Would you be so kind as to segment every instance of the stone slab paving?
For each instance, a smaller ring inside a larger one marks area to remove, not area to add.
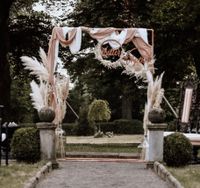
[[[119,161],[110,160],[106,161],[105,160],[99,161],[95,160],[93,161],[89,160],[85,160],[79,161],[67,160],[65,161],[59,162],[60,168],[52,172],[44,179],[38,184],[36,188],[94,188],[92,187],[99,188],[169,188],[168,184],[162,180],[150,169],[146,169],[146,165],[141,162]]]

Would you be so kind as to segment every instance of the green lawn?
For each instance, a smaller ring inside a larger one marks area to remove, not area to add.
[[[167,168],[178,181],[186,188],[199,188],[200,186],[200,165],[189,165],[189,166],[178,168],[167,167]]]
[[[65,151],[68,152],[102,152],[121,153],[140,153],[142,149],[138,149],[137,146],[142,142],[143,136],[144,135],[114,135],[114,136],[110,138],[106,137],[99,138],[95,138],[92,136],[68,136],[64,138],[65,142]]]
[[[26,181],[36,173],[45,163],[44,161],[41,162],[33,164],[29,164],[13,162],[11,163],[7,166],[0,166],[0,187],[3,188],[21,188],[23,187],[23,183]]]
[[[138,146],[129,146],[111,145],[106,145],[88,144],[66,144],[65,147],[65,151],[68,152],[103,152],[120,153],[140,153],[141,151],[142,150],[136,147]]]

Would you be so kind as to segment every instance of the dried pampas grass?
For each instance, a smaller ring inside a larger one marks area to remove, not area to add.
[[[31,58],[27,56],[23,56],[22,55],[21,60],[23,62],[23,66],[24,65],[26,70],[30,70],[31,72],[30,74],[34,75],[39,79],[41,79],[47,81],[49,77],[49,73],[47,69],[44,65],[43,63],[38,62],[36,58],[35,57]]]
[[[61,123],[64,118],[66,111],[66,100],[68,96],[69,90],[69,77],[66,70],[63,68],[64,66],[62,62],[58,57],[57,60],[57,68],[53,74],[54,75],[49,75],[51,74],[49,70],[51,69],[50,65],[48,63],[48,59],[46,55],[46,54],[42,48],[41,47],[39,51],[40,57],[42,62],[39,62],[35,57],[31,58],[27,56],[22,56],[21,59],[26,70],[31,70],[30,74],[35,75],[37,79],[37,82],[33,81],[30,83],[32,92],[30,94],[34,108],[38,111],[43,107],[53,107],[55,111],[56,115],[55,121],[53,122],[57,124]],[[51,77],[53,77],[53,81],[54,79],[53,85],[49,83],[50,76]]]
[[[32,99],[34,108],[38,110],[36,111],[40,111],[42,107],[47,106],[47,86],[41,82],[42,83],[38,84],[34,81],[31,81],[30,86],[31,84],[31,87],[32,93],[30,93],[31,99]]]

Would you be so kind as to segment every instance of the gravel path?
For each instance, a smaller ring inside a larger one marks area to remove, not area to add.
[[[169,188],[166,182],[160,179],[153,171],[149,169],[147,171],[145,164],[140,162],[141,163],[133,162],[109,162],[101,161],[103,162],[91,161],[65,161],[63,162],[59,162],[60,168],[52,172],[44,179],[40,182],[36,188],[96,188]]]

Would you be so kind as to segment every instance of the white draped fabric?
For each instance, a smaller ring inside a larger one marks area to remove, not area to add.
[[[94,28],[76,27],[78,28],[72,27],[63,27],[61,28],[55,27],[52,33],[52,37],[50,41],[49,48],[49,56],[54,56],[53,57],[49,57],[49,60],[54,64],[56,63],[55,60],[57,58],[58,50],[58,41],[64,46],[69,46],[70,52],[73,54],[78,53],[81,48],[82,38],[82,31],[85,31],[89,33],[91,37],[97,40],[101,43],[105,41],[109,40],[108,42],[113,49],[119,48],[119,45],[120,44],[121,45],[125,44],[129,42],[133,42],[136,47],[141,54],[141,56],[145,59],[152,59],[152,46],[149,45],[147,34],[147,29],[143,28],[126,28],[122,29],[119,33],[118,29],[114,28]],[[117,41],[119,44],[117,44],[118,43],[111,41],[113,40]],[[55,53],[53,54],[50,55],[50,53]],[[66,40],[64,39],[69,38]]]

